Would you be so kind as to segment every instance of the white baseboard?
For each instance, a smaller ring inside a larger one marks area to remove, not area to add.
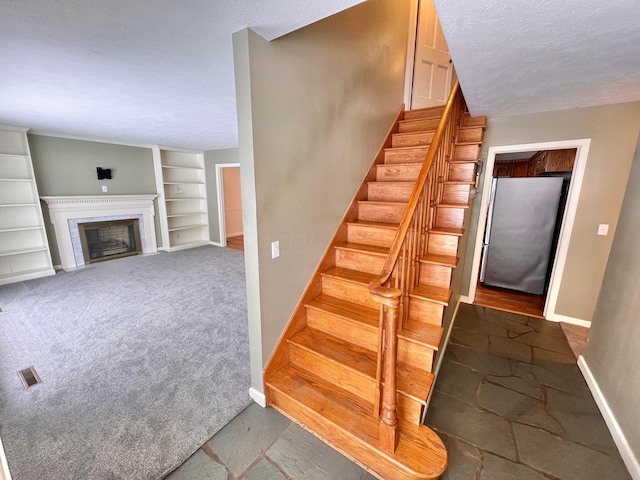
[[[0,480],[11,480],[11,476],[3,447],[1,439],[0,440]]]
[[[625,435],[611,410],[590,369],[582,354],[578,359],[578,365],[606,423],[616,445],[627,468],[631,476],[635,480],[640,480],[640,464],[626,439]]]
[[[459,302],[462,303],[468,304],[472,304],[474,302],[467,296],[462,296],[462,294],[459,298]]]
[[[53,268],[55,271],[59,271],[62,270],[62,265],[60,264],[56,265],[54,265]]]
[[[562,322],[589,328],[591,327],[591,321],[588,321],[572,317],[562,315],[553,313],[547,316],[546,320],[557,322]]]
[[[243,235],[243,232],[236,232],[234,233],[228,233],[226,234],[226,238],[235,237],[235,236],[239,236]]]
[[[249,393],[250,397],[254,400],[254,402],[264,408],[266,407],[266,398],[264,394],[265,393],[260,392],[254,388],[250,386]]]
[[[209,244],[215,246],[220,247],[224,247],[227,245],[224,245],[220,242],[218,242],[210,241]]]

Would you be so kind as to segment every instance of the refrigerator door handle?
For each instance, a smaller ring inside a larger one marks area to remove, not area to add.
[[[488,253],[489,245],[487,244],[483,244],[482,248],[481,261],[481,266],[480,275],[479,279],[480,283],[484,283],[486,271],[486,262]]]

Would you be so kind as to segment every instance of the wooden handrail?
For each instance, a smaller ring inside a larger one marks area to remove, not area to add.
[[[459,89],[459,82],[457,81],[452,89],[448,100],[417,179],[396,235],[391,245],[389,253],[381,272],[377,278],[369,284],[369,291],[374,297],[391,298],[395,297],[398,298],[401,294],[400,290],[383,286],[390,279],[400,254],[428,175],[433,163],[438,148],[443,138],[447,121],[453,107],[454,101]]]
[[[396,234],[381,272],[376,279],[369,284],[369,291],[373,299],[380,304],[380,313],[374,409],[374,413],[379,419],[379,447],[384,451],[391,453],[395,452],[398,440],[397,396],[396,385],[397,333],[408,313],[408,292],[417,282],[416,262],[426,250],[426,233],[433,220],[432,207],[442,195],[438,183],[445,178],[446,170],[445,161],[448,151],[446,142],[453,143],[459,118],[457,114],[462,112],[463,102],[457,80],[445,107],[408,202]],[[397,263],[401,257],[403,262]]]

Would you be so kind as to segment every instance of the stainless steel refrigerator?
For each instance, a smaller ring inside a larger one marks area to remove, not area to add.
[[[556,225],[563,185],[563,177],[532,177],[530,178],[494,178],[492,185],[489,210],[483,245],[480,281],[483,285],[505,288],[535,294],[544,294],[547,274]]]

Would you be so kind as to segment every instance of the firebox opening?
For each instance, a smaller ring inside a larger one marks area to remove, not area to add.
[[[137,255],[141,253],[141,245],[138,219],[113,220],[112,221],[84,223],[78,225],[80,233],[84,259],[86,264],[133,255]]]

